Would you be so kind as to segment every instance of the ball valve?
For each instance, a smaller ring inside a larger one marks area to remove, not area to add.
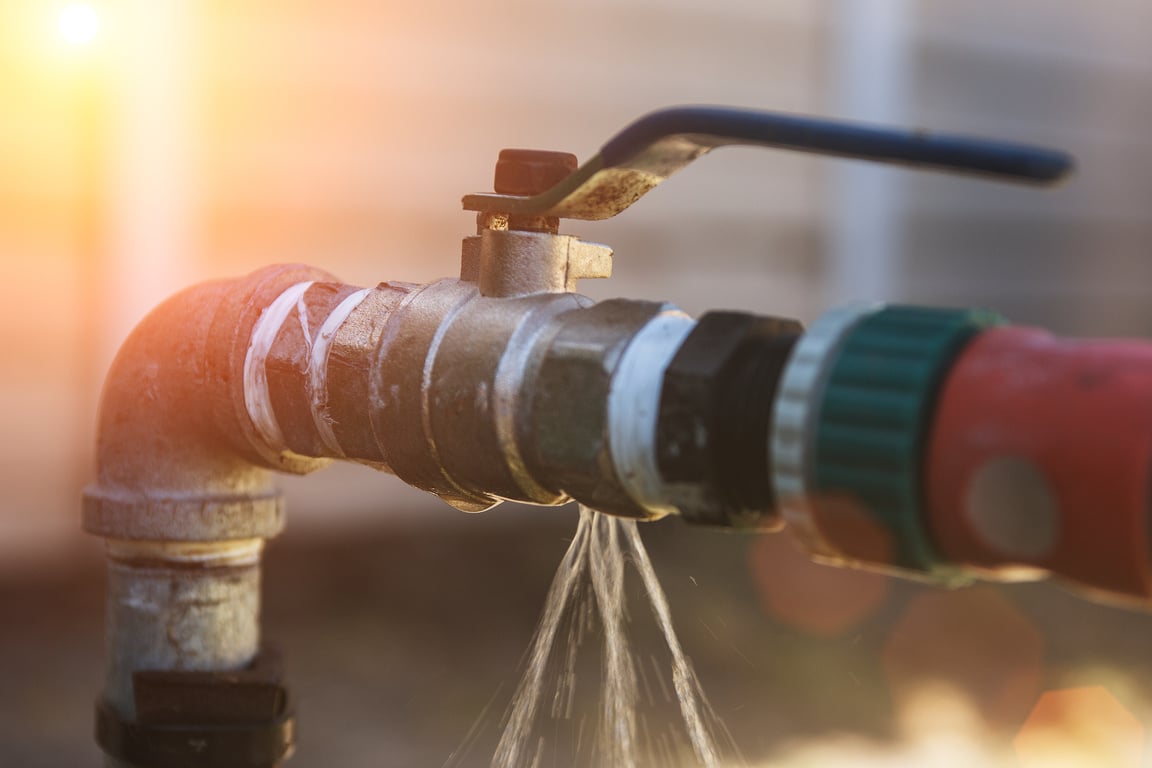
[[[712,312],[696,320],[659,301],[593,301],[575,292],[579,279],[610,276],[612,250],[560,232],[560,220],[613,217],[684,165],[720,146],[743,145],[783,148],[1041,185],[1056,182],[1072,168],[1066,154],[1040,148],[736,109],[688,107],[653,112],[625,129],[582,166],[565,154],[505,149],[497,164],[495,192],[465,196],[464,208],[477,213],[477,232],[463,240],[460,276],[423,285],[393,282],[362,289],[305,266],[282,266],[191,288],[158,307],[128,338],[109,375],[101,407],[97,481],[85,492],[84,528],[107,539],[109,662],[97,718],[97,738],[115,766],[265,766],[278,764],[292,748],[292,709],[272,654],[259,645],[258,592],[261,544],[283,527],[283,508],[271,472],[307,473],[339,459],[383,469],[463,510],[480,511],[507,500],[554,506],[573,499],[604,512],[646,520],[676,513],[691,523],[771,531],[788,522],[820,557],[956,582],[971,576],[1050,572],[1099,590],[1147,601],[1150,595],[1147,513],[1152,355],[1146,344],[1063,342],[976,311],[871,306],[831,312],[806,332],[796,320],[733,312]]]

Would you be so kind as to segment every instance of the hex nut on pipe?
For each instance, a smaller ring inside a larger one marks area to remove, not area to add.
[[[733,312],[712,312],[702,317],[677,351],[664,374],[657,427],[658,465],[664,480],[680,488],[680,511],[689,522],[735,527],[779,527],[771,481],[770,421],[776,390],[790,352],[804,330],[798,321]]]
[[[526,458],[529,471],[535,476],[548,478],[556,487],[587,506],[620,515],[644,519],[653,516],[630,497],[617,475],[611,453],[608,402],[612,376],[629,341],[655,316],[675,309],[668,304],[625,300],[609,300],[563,317],[563,324],[546,348],[535,378],[529,385],[532,393],[524,441],[532,450]]]

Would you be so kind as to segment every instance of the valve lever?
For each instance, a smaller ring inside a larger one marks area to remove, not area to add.
[[[467,210],[523,216],[541,216],[588,220],[604,220],[621,212],[676,171],[715,148],[725,146],[759,146],[901,165],[913,168],[985,176],[998,180],[1037,185],[1055,184],[1071,172],[1074,164],[1068,153],[1046,148],[956,135],[871,126],[826,119],[733,108],[692,106],[658,110],[638,119],[606,143],[596,155],[546,191],[530,196],[485,193],[464,196],[463,207]]]

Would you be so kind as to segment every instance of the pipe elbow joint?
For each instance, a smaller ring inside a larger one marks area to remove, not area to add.
[[[152,311],[134,330],[120,350],[107,377],[101,400],[97,444],[98,480],[84,491],[83,517],[84,530],[106,538],[163,541],[209,541],[271,537],[283,528],[283,503],[272,482],[271,470],[303,474],[326,465],[327,460],[272,453],[256,438],[244,404],[244,363],[250,332],[266,306],[288,286],[302,281],[332,279],[325,272],[298,265],[268,267],[240,279],[205,282],[175,295]]]

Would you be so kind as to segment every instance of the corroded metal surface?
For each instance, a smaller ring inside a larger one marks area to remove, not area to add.
[[[486,229],[480,234],[479,271],[478,281],[480,292],[484,297],[507,298],[543,293],[575,293],[579,279],[611,277],[613,250],[607,246],[583,241],[573,236],[516,230]]]
[[[258,540],[177,546],[161,543],[109,542],[106,626],[108,661],[104,698],[122,717],[133,718],[135,706],[131,675],[138,670],[225,670],[242,668],[253,660],[259,646],[259,558],[262,541]]]

